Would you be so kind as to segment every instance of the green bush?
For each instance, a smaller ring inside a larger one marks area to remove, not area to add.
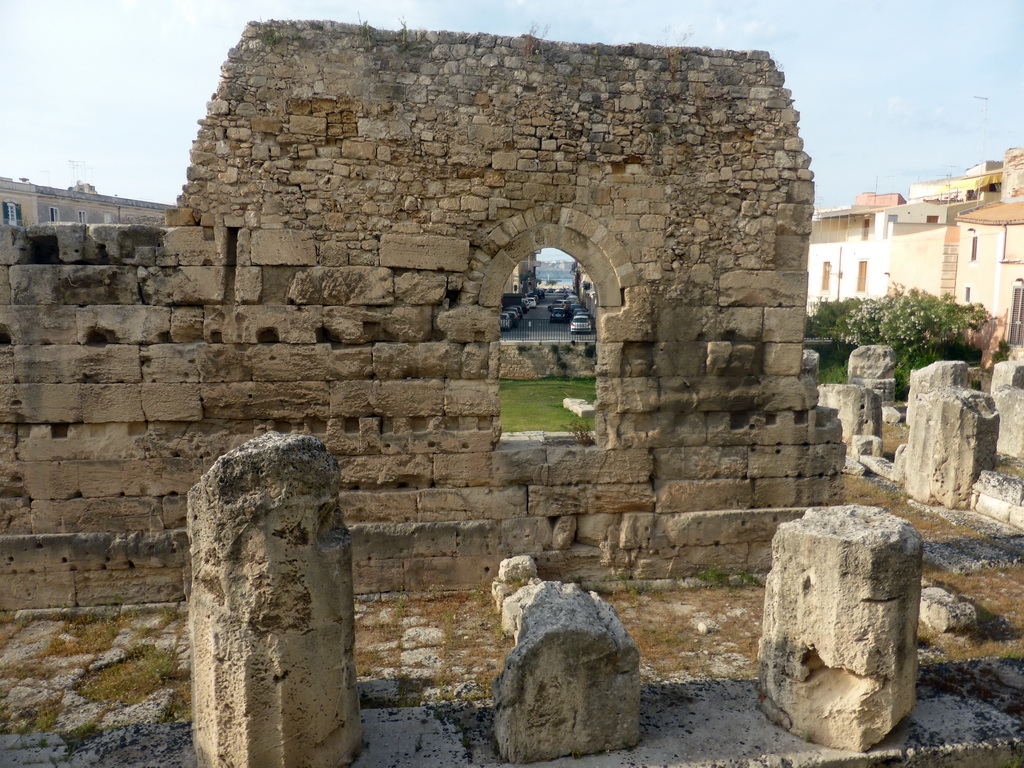
[[[941,359],[957,359],[975,363],[980,360],[981,351],[966,343],[966,332],[979,330],[991,319],[981,304],[959,305],[950,294],[938,297],[913,288],[907,292],[898,286],[891,294],[878,299],[848,299],[820,304],[807,321],[808,336],[835,340],[838,355],[845,349],[845,358],[858,345],[883,344],[893,347],[897,357],[896,380],[897,398],[905,397],[908,388],[910,372]],[[828,376],[835,377],[836,360],[827,363],[823,355],[821,382],[829,381]]]

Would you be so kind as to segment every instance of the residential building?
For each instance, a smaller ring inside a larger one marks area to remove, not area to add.
[[[852,207],[817,209],[813,218],[808,264],[809,279],[808,304],[809,311],[819,302],[855,297],[866,298],[883,296],[894,286],[920,289],[939,295],[955,290],[959,235],[958,215],[979,205],[999,200],[1003,163],[987,162],[970,169],[962,176],[911,185],[909,201],[897,193],[859,195]]]
[[[52,222],[73,222],[87,224],[120,223],[164,224],[164,211],[174,206],[164,204],[99,194],[92,185],[81,181],[66,190],[32,184],[26,179],[16,181],[6,177],[0,177],[0,211],[4,225],[30,226],[34,224]]]
[[[1004,160],[1003,199],[999,202],[983,205],[961,213],[958,217],[959,239],[955,279],[955,297],[962,303],[982,303],[994,319],[985,340],[989,355],[1004,340],[1014,347],[1014,358],[1024,359],[1024,147],[1007,150]]]

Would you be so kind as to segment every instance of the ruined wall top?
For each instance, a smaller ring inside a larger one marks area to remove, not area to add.
[[[766,53],[633,45],[614,46],[547,42],[535,38],[404,30],[395,32],[330,22],[250,23],[223,67],[223,76],[193,148],[188,181],[179,200],[184,216],[211,226],[305,230],[316,240],[318,264],[382,266],[381,252],[404,237],[426,234],[459,238],[473,249],[451,265],[469,264],[459,302],[472,303],[488,291],[487,266],[500,253],[501,273],[537,246],[560,246],[596,274],[603,305],[619,305],[616,290],[700,266],[695,276],[703,288],[728,269],[800,269],[813,196],[812,179],[783,77]],[[569,236],[544,231],[569,224]],[[524,243],[509,243],[525,230],[533,230]]]

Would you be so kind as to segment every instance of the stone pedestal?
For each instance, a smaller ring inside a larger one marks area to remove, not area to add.
[[[908,425],[912,428],[917,398],[929,391],[942,387],[967,388],[969,381],[968,365],[964,362],[960,361],[938,361],[928,366],[911,372],[910,377],[906,419]]]
[[[896,355],[891,347],[883,345],[860,346],[852,352],[848,362],[848,382],[854,385],[869,388],[878,393],[884,406],[894,403]]]
[[[848,446],[852,445],[853,438],[858,435],[881,436],[881,415],[882,401],[878,393],[871,389],[851,384],[819,384],[819,405],[836,409],[843,426],[843,440]]]
[[[639,653],[611,605],[571,584],[543,582],[521,589],[506,601],[502,612],[517,611],[508,623],[516,635],[516,645],[506,659],[504,669],[493,684],[495,712],[495,736],[502,759],[515,763],[549,760],[562,756],[588,754],[634,746],[639,739]]]
[[[801,737],[832,748],[865,751],[885,737],[915,705],[916,637],[920,591],[922,541],[912,526],[874,507],[851,506],[810,508],[803,519],[781,525],[773,540],[773,565],[766,584],[764,624],[759,653],[759,673],[762,709],[771,720]]]
[[[994,468],[1000,420],[991,397],[978,391],[949,387],[941,387],[916,396],[905,457],[905,487],[909,496],[919,502],[963,509],[970,508],[973,486],[982,471]]]
[[[193,656],[193,730],[199,768],[333,768],[350,763],[361,747],[361,726],[353,656],[354,626],[350,538],[338,512],[339,465],[318,440],[309,436],[268,433],[222,456],[189,493],[189,525],[193,578],[188,625]]]

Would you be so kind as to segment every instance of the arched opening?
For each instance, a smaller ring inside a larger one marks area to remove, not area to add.
[[[484,265],[478,303],[493,310],[500,329],[501,429],[503,436],[521,432],[570,433],[563,438],[586,445],[604,445],[596,371],[602,312],[622,307],[624,288],[637,283],[633,267],[621,244],[599,222],[570,209],[549,208],[518,215],[495,230],[483,247],[491,259]]]
[[[595,422],[598,303],[592,281],[583,266],[564,251],[554,248],[544,248],[524,259],[515,267],[507,280],[498,319],[500,331],[499,371],[502,433],[507,434],[528,432],[567,433],[580,445],[596,444]]]

